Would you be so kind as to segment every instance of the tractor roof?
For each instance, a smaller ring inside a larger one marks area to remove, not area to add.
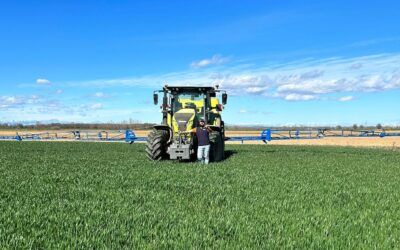
[[[164,90],[166,90],[176,92],[190,91],[197,92],[206,92],[215,90],[215,87],[211,87],[197,86],[171,86],[166,85],[164,86]]]

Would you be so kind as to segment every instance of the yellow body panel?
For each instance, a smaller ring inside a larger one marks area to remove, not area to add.
[[[171,127],[171,115],[169,112],[167,115],[167,125]]]
[[[220,113],[222,112],[217,110],[217,106],[219,103],[219,99],[215,97],[214,97],[212,98],[211,99],[211,109],[210,122],[213,126],[217,126],[220,127],[221,125],[221,116]]]
[[[214,109],[216,108],[219,103],[219,102],[218,98],[214,97],[212,97],[211,100],[211,108]]]
[[[175,112],[174,116],[172,120],[173,130],[174,134],[177,134],[179,131],[179,125],[176,119],[176,116],[180,114],[186,114],[191,115],[184,129],[180,130],[182,131],[186,131],[192,128],[193,126],[194,119],[196,114],[195,110],[191,108],[185,109],[187,108],[183,108],[176,112]]]

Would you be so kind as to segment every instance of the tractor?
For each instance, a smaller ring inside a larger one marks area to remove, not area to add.
[[[228,97],[226,91],[219,90],[218,86],[212,87],[184,86],[171,86],[165,85],[162,90],[154,91],[153,96],[154,105],[158,105],[158,93],[162,93],[162,103],[160,107],[162,115],[162,121],[160,125],[155,125],[147,137],[146,148],[146,153],[149,159],[153,161],[157,161],[166,159],[177,160],[195,160],[197,152],[197,139],[195,133],[188,133],[189,130],[198,126],[200,120],[203,119],[211,130],[209,134],[210,144],[210,161],[221,161],[224,159],[225,139],[225,132],[224,123],[221,117],[223,107],[227,102]],[[220,103],[217,94],[221,95],[222,105]]]

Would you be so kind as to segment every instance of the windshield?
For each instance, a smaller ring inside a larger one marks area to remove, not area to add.
[[[198,110],[202,108],[204,105],[204,101],[205,95],[202,93],[181,92],[183,93],[179,93],[174,97],[173,106],[174,112],[176,112],[183,108],[194,108]]]
[[[194,101],[197,100],[203,100],[204,98],[204,94],[202,93],[191,93],[183,92],[185,93],[180,93],[175,96],[179,99],[189,99]]]

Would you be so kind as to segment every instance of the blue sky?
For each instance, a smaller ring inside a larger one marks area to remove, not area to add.
[[[394,1],[139,1],[0,1],[0,121],[58,120],[72,122],[117,122],[130,119],[146,122],[159,122],[161,116],[157,107],[152,104],[152,91],[167,83],[171,85],[219,85],[230,93],[224,119],[229,124],[302,125],[372,124],[381,123],[391,125],[400,125],[399,99],[400,93],[400,17],[400,2]]]

